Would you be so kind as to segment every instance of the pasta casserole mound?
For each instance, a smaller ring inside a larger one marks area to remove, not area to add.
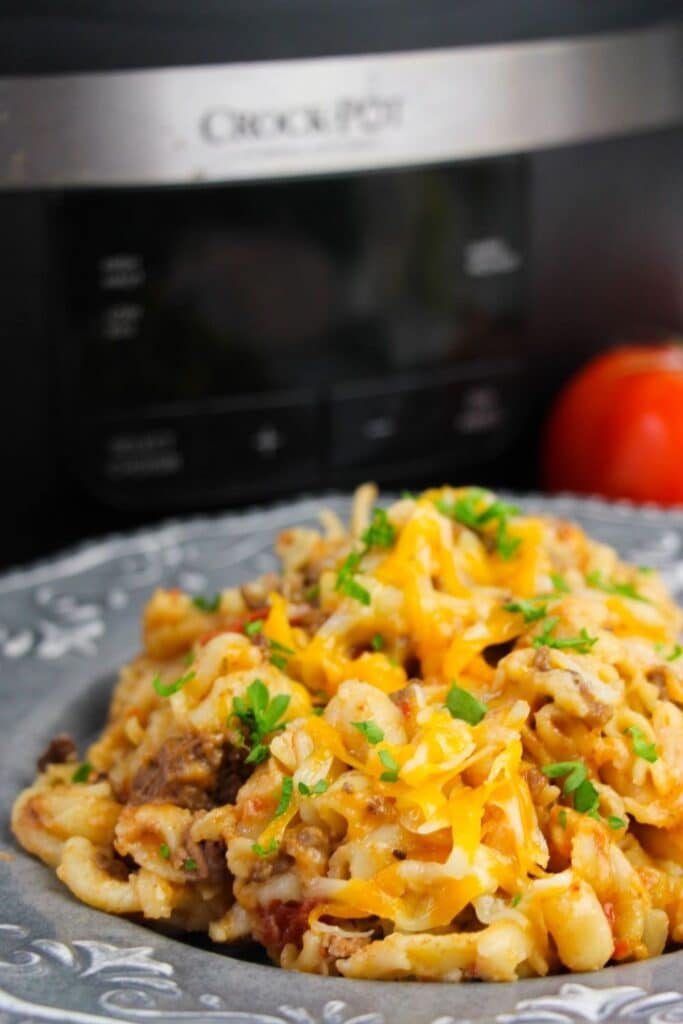
[[[143,652],[122,671],[104,731],[80,763],[69,737],[56,737],[40,760],[37,781],[19,795],[13,810],[13,829],[21,844],[52,867],[74,895],[92,907],[207,933],[215,943],[258,942],[281,967],[351,978],[500,981],[651,957],[683,939],[683,650],[678,641],[682,617],[656,573],[622,563],[614,552],[562,519],[525,515],[486,490],[444,487],[378,507],[372,484],[357,491],[348,530],[330,512],[322,515],[321,529],[289,528],[276,541],[283,571],[209,597],[159,589],[144,609]]]

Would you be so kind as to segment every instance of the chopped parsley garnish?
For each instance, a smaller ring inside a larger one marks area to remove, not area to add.
[[[560,593],[570,593],[570,588],[564,576],[554,572],[549,574],[555,592]]]
[[[195,677],[195,672],[191,671],[175,680],[174,682],[168,684],[164,684],[159,675],[155,676],[152,682],[153,687],[155,691],[160,697],[167,698],[178,692],[190,681]]]
[[[192,598],[193,605],[200,610],[206,612],[216,612],[220,606],[221,598],[221,593],[217,593],[208,597],[199,595]]]
[[[384,646],[384,639],[381,634],[375,634],[372,638],[371,644],[373,649],[378,652],[383,650]]]
[[[312,708],[311,713],[316,716],[319,717],[323,715],[325,710],[325,705],[319,705]]]
[[[477,488],[471,488],[451,503],[444,499],[436,500],[436,507],[442,514],[472,529],[477,529],[482,525],[481,514],[477,510],[482,501],[488,497],[487,492]]]
[[[488,710],[488,706],[479,701],[470,693],[453,682],[448,692],[446,700],[446,705],[452,717],[464,721],[470,725],[475,726],[483,719]]]
[[[631,726],[624,731],[632,736],[632,749],[634,754],[638,757],[650,763],[655,763],[658,759],[655,743],[649,742],[641,729],[636,726]]]
[[[391,547],[395,541],[397,532],[389,520],[386,510],[380,507],[375,507],[372,512],[370,524],[360,537],[368,550],[375,547],[386,549]]]
[[[371,594],[354,579],[354,575],[358,570],[364,552],[351,551],[338,571],[337,579],[335,585],[335,591],[340,592],[358,601],[365,606],[369,606],[371,602]]]
[[[452,502],[442,499],[436,500],[436,507],[442,514],[475,531],[482,531],[487,524],[495,524],[494,545],[497,552],[503,559],[508,560],[515,554],[521,543],[521,539],[511,537],[508,532],[509,518],[519,513],[519,508],[498,499],[494,500],[480,511],[481,503],[489,497],[487,492],[477,488],[471,488]]]
[[[649,603],[649,600],[638,591],[633,584],[627,583],[621,583],[609,580],[604,577],[602,573],[596,571],[589,573],[586,577],[586,581],[590,587],[601,590],[606,593],[625,597],[639,601]]]
[[[255,619],[255,620],[248,622],[244,625],[244,631],[247,636],[251,638],[257,635],[262,631],[264,623],[263,619]]]
[[[596,817],[599,804],[599,795],[595,787],[588,778],[586,766],[581,761],[569,761],[550,764],[542,767],[543,774],[552,779],[566,777],[561,792],[566,796],[573,795],[575,810]]]
[[[567,795],[575,791],[578,787],[587,777],[587,769],[583,762],[578,761],[555,762],[542,767],[542,771],[548,778],[555,779],[567,776],[563,788],[563,793]]]
[[[547,603],[539,603],[538,598],[532,598],[530,599],[520,599],[503,604],[503,609],[510,612],[520,614],[523,616],[524,621],[528,623],[540,620],[546,616],[547,612]]]
[[[653,567],[645,565],[638,566],[638,571],[643,574],[651,574],[655,572],[655,570]]]
[[[307,589],[304,593],[305,599],[310,603],[317,601],[320,595],[320,585],[316,583]]]
[[[613,830],[618,830],[626,827],[626,821],[619,817],[614,815],[610,815],[607,819],[607,823],[609,828]]]
[[[587,778],[577,788],[574,792],[574,806],[577,811],[584,813],[594,818],[598,818],[599,794],[595,787]]]
[[[309,787],[305,782],[298,782],[298,789],[301,794],[305,796],[315,796],[324,794],[329,789],[329,783],[324,779],[319,779],[314,785]]]
[[[77,783],[86,783],[93,770],[93,765],[86,761],[78,766],[72,775],[72,782]]]
[[[170,848],[168,844],[162,841],[159,846],[159,855],[162,859],[167,860],[170,858]]]
[[[195,656],[194,651],[190,650],[185,655],[183,659],[183,664],[187,667],[193,663]]]
[[[521,901],[522,897],[521,893],[516,893],[512,898],[511,902],[511,906],[514,908],[518,906]]]
[[[385,549],[392,546],[396,538],[396,531],[383,508],[375,507],[372,513],[370,524],[361,536],[364,546],[361,550],[351,551],[338,571],[335,587],[335,591],[340,592],[366,606],[371,605],[371,595],[354,577],[360,566],[362,558],[373,548],[380,548]]]
[[[388,750],[380,750],[378,753],[380,760],[386,770],[380,776],[380,781],[391,782],[397,782],[399,775],[399,765]]]
[[[581,654],[589,653],[593,646],[597,641],[597,637],[591,637],[583,627],[578,637],[556,638],[552,634],[559,621],[558,617],[552,616],[546,619],[542,631],[533,638],[533,646],[537,648],[544,646],[556,649],[572,649]]]
[[[676,644],[673,648],[670,654],[666,656],[666,660],[670,662],[676,660],[682,656],[683,652],[683,648],[680,644]]]
[[[380,742],[384,739],[384,731],[372,721],[359,721],[351,723],[353,727],[357,729],[365,738],[369,744],[374,745]]]
[[[257,764],[267,759],[269,755],[268,747],[265,742],[266,736],[282,730],[286,727],[280,720],[287,710],[291,699],[290,695],[278,694],[271,701],[268,689],[260,679],[255,679],[248,687],[244,698],[237,696],[233,699],[232,717],[237,718],[246,729],[248,734],[247,738],[251,744],[251,749],[246,759],[246,763]]]
[[[558,814],[558,822],[561,828],[566,829],[568,817],[566,809],[561,808]]]
[[[281,793],[278,804],[274,813],[274,817],[278,817],[284,814],[288,809],[290,804],[293,791],[293,780],[290,776],[283,779]]]
[[[267,639],[270,652],[269,662],[283,672],[287,667],[289,658],[295,654],[294,650],[275,640]]]
[[[252,845],[251,850],[258,856],[264,858],[269,856],[278,850],[278,842],[272,837],[267,847],[263,847],[257,842]]]
[[[198,867],[196,860],[190,857],[184,860],[183,866],[184,870],[191,872],[197,871]]]

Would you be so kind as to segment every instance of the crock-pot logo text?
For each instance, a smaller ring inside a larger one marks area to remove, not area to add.
[[[398,97],[367,96],[358,98],[341,98],[328,105],[303,104],[283,109],[267,108],[255,110],[234,109],[228,106],[217,107],[205,113],[200,122],[201,135],[210,143],[219,144],[243,142],[258,142],[308,140],[328,137],[371,137],[400,126],[404,101]]]

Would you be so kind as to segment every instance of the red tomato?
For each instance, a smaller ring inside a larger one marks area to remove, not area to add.
[[[621,347],[600,356],[587,364],[569,383],[558,399],[547,425],[542,459],[544,482],[547,489],[600,494],[610,497],[670,504],[683,503],[683,345],[671,343],[662,345]]]

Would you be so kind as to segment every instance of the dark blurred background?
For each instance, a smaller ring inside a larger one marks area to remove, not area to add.
[[[397,489],[446,480],[530,489],[538,486],[538,440],[548,410],[563,381],[590,355],[621,341],[652,341],[680,334],[683,323],[683,58],[680,2],[420,0],[215,0],[60,3],[5,3],[0,13],[0,324],[4,367],[0,441],[4,491],[0,565],[19,563],[80,539],[169,517],[354,485],[368,477]]]

